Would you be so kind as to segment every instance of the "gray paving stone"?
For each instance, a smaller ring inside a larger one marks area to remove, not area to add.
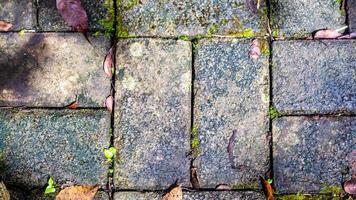
[[[179,179],[179,183],[188,185],[189,175],[189,160],[186,155],[190,152],[190,111],[191,95],[190,91],[191,85],[191,46],[190,42],[171,40],[149,39],[134,39],[132,40],[120,40],[117,49],[118,73],[115,115],[115,145],[119,150],[116,162],[115,177],[116,188],[125,189],[164,189]]]
[[[188,0],[180,1],[168,0],[146,0],[142,1],[130,0],[121,0],[119,6],[119,26],[118,30],[127,31],[130,35],[149,36],[177,36],[181,35],[214,34],[230,34],[242,36],[242,33],[252,31],[256,34],[263,35],[266,31],[267,13],[267,9],[264,3],[262,3],[259,12],[256,7],[257,3],[253,0],[234,0],[230,1],[226,0],[211,1],[201,0],[192,1]]]
[[[255,192],[243,191],[236,192],[230,191],[232,192],[222,191],[217,191],[215,192],[183,192],[183,200],[258,200],[256,199],[261,200],[265,199],[264,195],[260,193]],[[138,192],[118,192],[114,194],[114,200],[160,200],[164,194],[165,193],[149,192],[142,193]]]
[[[107,164],[102,149],[107,147],[110,143],[109,129],[110,125],[110,116],[107,111],[99,110],[61,110],[16,110],[0,109],[0,150],[4,157],[5,170],[3,171],[5,183],[28,189],[36,187],[38,188],[46,185],[49,175],[53,177],[58,186],[67,181],[73,181],[79,184],[105,184],[107,180]]]
[[[108,46],[108,41],[103,38],[91,38],[93,45],[89,44],[81,34],[77,33],[27,33],[23,34],[13,33],[4,33],[0,35],[0,106],[49,106],[53,107],[64,106],[76,100],[80,106],[89,107],[95,107],[102,106],[106,97],[110,92],[110,80],[106,76],[102,68],[102,63]]]
[[[351,0],[347,1],[347,10],[348,14],[349,26],[351,32],[355,32],[356,30],[356,1],[354,0]]]
[[[341,187],[343,174],[346,181],[351,176],[351,171],[347,172],[347,168],[351,167],[348,161],[352,151],[356,149],[356,121],[354,117],[283,117],[273,121],[273,133],[274,181],[277,191],[284,193],[317,192],[322,188],[326,186],[335,185]]]
[[[45,31],[64,31],[73,30],[68,26],[67,26],[62,18],[58,12],[56,6],[56,1],[39,0],[39,14],[38,18],[39,26],[40,30]],[[107,10],[104,5],[104,0],[82,0],[81,2],[87,13],[89,24],[89,31],[102,30],[103,28],[101,24],[100,25],[100,20],[107,18]]]
[[[266,55],[262,55],[256,60],[249,58],[250,40],[202,40],[198,45],[195,66],[196,75],[195,86],[196,93],[194,109],[195,113],[194,126],[198,128],[198,134],[200,142],[199,150],[201,154],[195,162],[200,180],[201,187],[215,188],[216,185],[223,183],[229,184],[234,188],[256,188],[258,184],[258,175],[263,175],[268,169],[268,159],[269,151],[267,134],[269,121],[267,116],[268,108],[268,59]],[[233,130],[237,130],[236,138],[231,144],[232,154],[228,153],[227,149]]]
[[[340,10],[340,4],[335,0],[321,0],[317,1],[303,0],[271,0],[271,19],[272,27],[276,35],[282,36],[286,36],[303,37],[308,36],[314,31],[320,29],[337,29],[345,26],[345,21],[346,19],[344,10]]]
[[[350,40],[345,40],[341,41],[281,41],[273,43],[273,101],[275,106],[279,112],[290,114],[309,114],[316,113],[320,114],[331,113],[356,113],[356,41]]]
[[[1,0],[0,3],[0,20],[3,20],[11,23],[13,26],[11,30],[18,31],[24,29],[35,29],[36,27],[36,1],[34,0]]]

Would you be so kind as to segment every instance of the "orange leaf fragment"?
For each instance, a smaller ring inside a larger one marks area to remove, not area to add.
[[[93,200],[99,188],[99,186],[71,186],[73,187],[68,187],[60,191],[58,195],[56,196],[56,200]]]
[[[272,200],[274,199],[273,195],[273,191],[272,187],[269,182],[265,180],[262,176],[259,176],[259,178],[263,187],[264,192],[266,196],[266,199],[268,200]]]
[[[105,101],[105,106],[110,113],[112,113],[113,109],[114,100],[113,95],[112,97],[111,95],[107,97]]]
[[[78,103],[75,101],[71,103],[67,106],[66,107],[66,108],[73,109],[77,109],[78,107]]]
[[[103,68],[106,75],[110,78],[112,77],[113,73],[113,49],[111,48],[107,54],[106,53],[105,59],[103,63]]]
[[[8,31],[14,26],[10,23],[5,21],[0,20],[0,31]]]
[[[178,185],[173,188],[167,193],[163,196],[162,200],[182,200],[183,198],[183,194],[182,189],[180,185]]]

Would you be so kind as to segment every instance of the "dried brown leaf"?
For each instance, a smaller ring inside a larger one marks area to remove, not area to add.
[[[163,196],[162,200],[182,200],[183,198],[183,194],[182,189],[180,185],[179,185],[177,186],[176,186]]]
[[[10,23],[5,21],[0,20],[0,31],[8,31],[14,26]]]
[[[113,73],[112,74],[113,66],[113,49],[111,48],[108,52],[105,57],[105,59],[103,63],[103,68],[106,75],[110,78],[112,77]]]
[[[57,9],[64,20],[65,22],[75,30],[79,32],[86,33],[88,30],[88,19],[87,14],[85,10],[82,5],[80,0],[56,0],[56,3]]]
[[[194,189],[199,189],[200,187],[200,183],[198,178],[197,169],[196,167],[192,167],[190,171],[190,180],[192,185]]]
[[[237,136],[237,130],[233,130],[232,136],[230,137],[227,148],[228,155],[229,161],[231,165],[232,168],[235,168],[234,155],[234,149]]]
[[[56,200],[93,200],[99,188],[98,186],[71,186],[73,187],[68,187],[60,191],[58,195],[56,196]]]
[[[352,39],[356,38],[356,32],[351,32],[353,33],[348,34],[338,37],[338,39]]]
[[[268,200],[272,200],[274,199],[273,195],[273,191],[272,187],[269,182],[264,179],[264,178],[260,176],[259,178],[263,188],[264,194],[265,192],[266,198]]]
[[[112,113],[113,109],[114,100],[113,95],[112,97],[111,95],[107,97],[105,101],[105,106],[110,113]]]
[[[254,39],[252,42],[249,53],[250,58],[255,59],[257,59],[260,55],[261,54],[260,47],[258,40],[259,39]]]
[[[331,30],[327,29],[325,30],[320,30],[316,32],[315,33],[313,37],[315,39],[334,39],[339,37],[343,35],[336,30]]]

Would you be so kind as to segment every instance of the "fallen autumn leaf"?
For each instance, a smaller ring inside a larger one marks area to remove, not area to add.
[[[182,189],[180,185],[178,185],[173,188],[167,193],[163,196],[162,200],[182,200],[183,198],[183,194]]]
[[[58,195],[56,196],[56,200],[93,200],[99,188],[98,186],[71,186],[73,187],[68,187],[60,191]]]
[[[267,200],[272,200],[274,199],[273,195],[273,191],[272,187],[269,182],[265,180],[262,176],[259,176],[260,181],[262,185],[263,189],[264,192]]]
[[[260,55],[261,54],[260,47],[259,43],[257,39],[254,39],[252,42],[249,53],[250,58],[257,59]]]
[[[66,108],[73,109],[77,109],[78,107],[78,103],[75,101],[71,103],[67,106],[66,107]]]
[[[10,23],[5,21],[0,20],[0,31],[8,31],[14,26]]]
[[[113,110],[113,106],[114,102],[113,95],[112,97],[111,95],[107,97],[105,101],[105,107],[106,107],[109,112],[110,110],[110,114]]]
[[[113,74],[112,69],[113,71],[113,50],[111,47],[110,49],[107,54],[106,53],[105,59],[103,63],[103,68],[106,75],[110,78],[111,78]]]
[[[56,0],[56,5],[59,12],[63,18],[65,22],[75,30],[80,32],[85,33],[88,31],[88,19],[87,14],[85,10],[82,5],[80,0]]]
[[[345,192],[349,194],[356,195],[356,177],[354,177],[344,183],[344,188]]]

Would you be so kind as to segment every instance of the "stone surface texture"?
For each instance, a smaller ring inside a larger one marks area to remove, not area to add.
[[[109,129],[110,125],[110,116],[107,111],[95,110],[65,110],[61,111],[55,110],[40,110],[36,109],[28,110],[16,110],[0,109],[0,151],[4,158],[4,169],[3,173],[5,184],[16,185],[27,189],[46,186],[49,176],[52,176],[57,184],[60,185],[67,181],[72,181],[78,184],[106,184],[107,178],[107,164],[102,149],[108,147],[110,143]]]
[[[350,117],[283,117],[273,121],[273,130],[274,182],[277,191],[284,193],[309,193],[317,192],[325,186],[335,185],[341,188],[342,177],[346,180],[351,177],[351,172],[346,169],[351,167],[350,157],[352,156],[352,151],[356,149],[356,122],[354,118]]]
[[[235,192],[219,191],[213,192],[183,192],[183,200],[261,200],[265,199],[264,195],[260,193],[254,192],[243,191]],[[146,200],[150,199],[151,200],[160,200],[164,194],[165,193],[149,192],[118,192],[114,194],[114,200]]]
[[[40,30],[45,31],[65,31],[72,30],[65,22],[57,10],[56,5],[56,1],[52,0],[53,1],[43,0],[39,0],[39,16],[38,21]],[[87,13],[89,26],[89,31],[102,30],[103,28],[101,24],[100,21],[106,19],[107,15],[107,10],[104,5],[104,0],[81,0],[83,6]],[[106,1],[112,1],[108,0]]]
[[[229,184],[239,188],[256,188],[258,184],[256,174],[264,174],[268,169],[268,157],[269,151],[267,134],[268,130],[268,61],[267,56],[262,55],[257,59],[253,59],[249,57],[249,53],[251,42],[250,40],[208,40],[203,40],[198,44],[195,65],[196,78],[194,88],[196,92],[194,110],[195,113],[194,126],[198,128],[198,134],[200,142],[199,150],[200,154],[195,163],[200,179],[201,187],[206,187],[213,188],[217,185],[223,183]],[[237,130],[236,138],[230,143],[232,154],[228,153],[227,147],[232,136],[233,130]]]
[[[103,38],[99,39],[91,38],[93,45],[89,44],[81,34],[77,33],[27,33],[23,34],[13,33],[4,33],[0,35],[0,106],[25,106],[60,107],[65,106],[74,101],[78,102],[79,106],[86,107],[98,107],[103,106],[103,102],[110,92],[110,79],[107,78],[102,68],[102,63],[104,59],[108,45],[107,40]]]
[[[348,0],[347,3],[347,8],[349,24],[350,32],[356,32],[356,1],[354,0]]]
[[[343,40],[341,41],[279,41],[273,43],[273,65],[272,69],[273,75],[273,102],[278,111],[282,113],[293,114],[306,114],[351,113],[356,114],[356,41],[352,40]]]
[[[133,39],[131,40],[120,40],[117,49],[118,78],[116,84],[115,137],[115,145],[119,152],[116,162],[115,181],[117,187],[121,189],[163,189],[172,184],[177,180],[184,185],[188,185],[189,175],[189,160],[187,156],[190,150],[190,130],[191,74],[191,43],[178,40],[142,39]]]
[[[7,22],[10,22],[13,26],[11,30],[18,31],[24,29],[30,29],[32,30],[36,28],[36,1],[34,0],[1,0],[0,3],[0,20],[3,20]]]
[[[243,32],[247,30],[251,30],[256,34],[262,34],[266,31],[267,13],[266,8],[263,2],[259,11],[255,0],[220,0],[214,1],[198,0],[194,1],[186,0],[179,1],[171,0],[166,1],[158,0],[148,0],[142,1],[122,0],[119,4],[120,21],[118,30],[126,30],[130,35],[145,36],[178,36],[182,35],[213,34],[234,34]]]
[[[335,0],[320,0],[316,1],[304,0],[271,0],[271,19],[272,27],[276,33],[277,33],[281,36],[303,37],[308,36],[314,31],[321,29],[337,29],[345,26],[346,15],[344,10],[340,10],[340,4]]]

